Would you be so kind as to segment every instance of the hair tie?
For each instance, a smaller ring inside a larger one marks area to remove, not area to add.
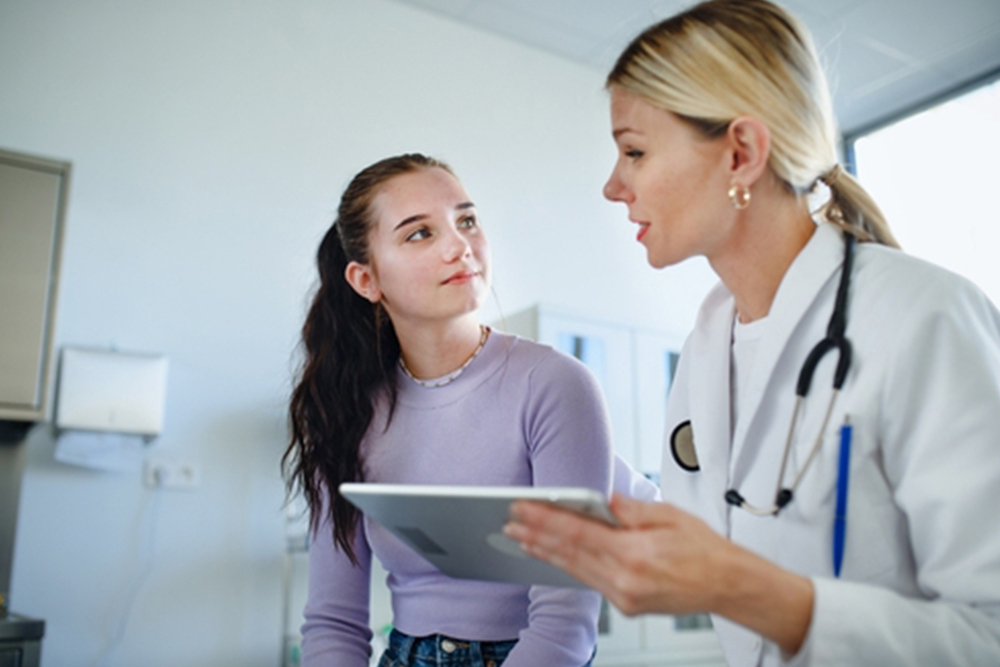
[[[824,174],[820,176],[820,180],[829,187],[831,187],[835,184],[842,172],[842,167],[838,164],[836,164]]]

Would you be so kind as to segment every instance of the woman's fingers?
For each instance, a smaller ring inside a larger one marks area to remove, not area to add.
[[[570,512],[557,509],[541,503],[525,502],[517,502],[512,506],[511,513],[514,523],[510,523],[505,530],[509,536],[520,541],[527,546],[548,552],[558,554],[590,549],[592,545],[601,543],[610,529],[592,520],[585,519]]]
[[[610,506],[612,511],[619,520],[623,526],[630,528],[652,528],[675,525],[677,518],[677,508],[671,505],[660,502],[649,503],[635,500],[626,496],[615,494],[612,498]]]
[[[509,536],[520,541],[529,554],[556,565],[586,584],[600,591],[627,615],[647,612],[688,613],[708,610],[717,585],[719,554],[731,547],[730,543],[699,519],[672,505],[661,503],[647,503],[616,495],[611,501],[611,509],[622,525],[617,529],[544,504],[523,502],[512,507],[513,520],[505,530]]]
[[[609,578],[621,568],[611,547],[616,531],[595,521],[544,504],[526,502],[516,503],[512,510],[513,521],[505,527],[504,532],[513,539],[518,540],[529,554],[558,566],[587,585],[603,591],[609,586]]]
[[[505,528],[507,535],[522,542],[527,553],[558,566],[585,584],[601,592],[627,616],[656,610],[649,605],[660,583],[650,578],[656,570],[655,564],[646,560],[655,550],[647,543],[658,538],[649,531],[632,529],[629,524],[633,519],[638,522],[669,519],[669,515],[628,499],[615,498],[625,527],[616,529],[566,511],[535,503],[518,503],[512,509],[514,521]]]

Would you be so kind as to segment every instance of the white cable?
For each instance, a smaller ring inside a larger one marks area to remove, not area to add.
[[[155,541],[157,530],[162,492],[161,486],[162,481],[158,479],[157,488],[147,492],[148,522],[144,520],[147,525],[146,530],[146,548],[145,563],[135,577],[125,596],[125,601],[119,618],[116,632],[111,641],[103,653],[98,656],[92,664],[95,667],[99,665],[110,665],[115,653],[123,641],[132,609],[142,587],[152,570],[155,560]]]

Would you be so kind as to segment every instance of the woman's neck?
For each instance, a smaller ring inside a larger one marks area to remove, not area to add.
[[[476,313],[471,313],[461,317],[432,323],[426,322],[392,321],[400,344],[402,360],[410,374],[419,379],[439,378],[458,369],[475,353],[481,341],[482,332]]]
[[[709,260],[714,270],[734,296],[739,321],[746,323],[765,317],[769,312],[776,293],[787,270],[815,232],[816,226],[805,205],[796,198],[784,193],[773,193],[770,197],[756,197],[749,208],[743,211],[725,248]]]

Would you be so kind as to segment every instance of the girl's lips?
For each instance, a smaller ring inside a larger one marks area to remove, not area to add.
[[[452,284],[458,284],[465,283],[470,281],[480,274],[477,272],[459,272],[446,279],[443,284],[447,285]]]
[[[636,240],[641,241],[644,236],[645,236],[649,229],[649,223],[638,223],[640,228],[637,233]]]

